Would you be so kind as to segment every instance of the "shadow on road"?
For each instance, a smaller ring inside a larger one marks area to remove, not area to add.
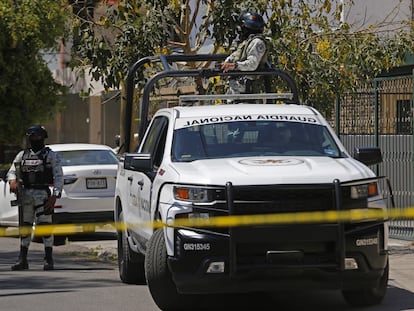
[[[227,311],[231,310],[244,311],[250,310],[271,311],[278,310],[301,311],[306,310],[331,311],[350,310],[357,311],[368,310],[383,311],[408,310],[414,310],[414,293],[401,288],[390,286],[382,304],[370,307],[360,308],[352,308],[344,300],[340,291],[319,291],[315,290],[307,291],[281,291],[270,294],[259,293],[251,294],[229,295],[216,295],[202,298],[196,310],[203,311],[211,310],[220,311]]]
[[[92,233],[80,233],[68,236],[67,237],[69,241],[93,241],[112,240],[116,240],[117,238],[116,232],[96,232]]]

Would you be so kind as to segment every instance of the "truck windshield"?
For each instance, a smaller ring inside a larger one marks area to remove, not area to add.
[[[317,156],[340,157],[341,153],[333,138],[327,128],[322,125],[296,122],[278,121],[241,121],[237,122],[227,122],[192,126],[178,129],[175,130],[172,151],[172,161],[192,161],[202,159],[208,159],[232,157],[274,156]]]

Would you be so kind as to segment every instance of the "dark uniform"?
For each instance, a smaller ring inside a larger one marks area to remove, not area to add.
[[[31,127],[27,130],[28,148],[19,152],[13,162],[13,164],[8,173],[8,178],[10,185],[10,191],[17,192],[19,204],[19,225],[31,227],[34,222],[39,225],[52,223],[52,214],[56,198],[60,197],[63,186],[63,176],[60,157],[49,148],[44,145],[44,139],[48,136],[46,131],[43,126],[36,125]],[[17,263],[12,266],[12,270],[23,270],[28,269],[27,253],[31,240],[30,235],[21,236],[21,243],[19,259]],[[45,259],[44,270],[50,270],[54,268],[52,253],[53,247],[53,235],[43,237],[45,249]]]
[[[267,61],[267,44],[265,39],[262,34],[265,25],[262,16],[256,13],[247,12],[240,15],[239,20],[241,23],[241,30],[240,37],[243,41],[238,46],[235,52],[228,56],[222,65],[223,71],[233,70],[248,71],[253,71],[263,67]],[[258,79],[258,76],[246,76],[232,77],[229,79],[228,92],[229,94],[250,93],[254,91],[252,86],[253,86],[254,81]]]

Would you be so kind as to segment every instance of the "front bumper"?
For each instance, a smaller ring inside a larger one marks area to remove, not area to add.
[[[219,293],[265,291],[273,291],[279,289],[350,289],[375,288],[387,265],[388,255],[384,245],[384,224],[369,223],[362,226],[352,225],[345,226],[345,238],[338,234],[338,225],[308,225],[260,227],[240,227],[232,229],[230,235],[217,234],[205,231],[181,229],[175,230],[175,256],[169,258],[168,264],[178,291],[182,293]],[[224,271],[220,273],[206,273],[212,263],[224,263]],[[345,269],[345,258],[353,258],[358,265],[358,269],[349,270]]]

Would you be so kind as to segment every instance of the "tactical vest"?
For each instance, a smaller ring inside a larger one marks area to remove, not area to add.
[[[50,149],[46,147],[41,150],[41,152],[34,154],[27,150],[24,151],[21,164],[21,177],[25,188],[43,189],[47,189],[53,182],[53,170],[52,163],[47,161],[48,157],[47,156],[50,150]]]
[[[267,60],[268,49],[267,45],[267,41],[262,34],[251,34],[250,36],[239,45],[232,59],[233,62],[240,61],[245,61],[247,58],[247,48],[253,40],[257,38],[261,40],[265,43],[266,48],[265,53],[260,61],[259,65],[257,69],[261,69],[265,67],[264,66]]]

